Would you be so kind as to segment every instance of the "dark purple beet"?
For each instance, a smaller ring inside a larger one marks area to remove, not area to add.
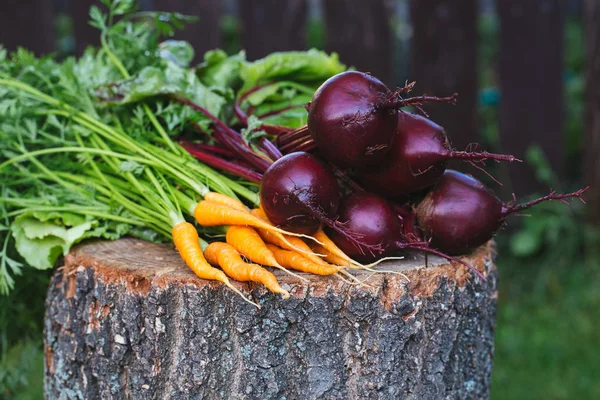
[[[357,167],[372,164],[382,160],[394,138],[397,124],[397,108],[382,108],[378,106],[389,100],[393,93],[379,80],[365,73],[354,71],[347,71],[334,76],[323,83],[315,93],[309,107],[308,129],[318,148],[327,159],[342,167]]]
[[[316,157],[308,153],[297,152],[286,155],[275,162],[264,173],[261,183],[260,197],[261,205],[269,219],[272,223],[282,228],[297,233],[314,234],[321,225],[321,220],[317,214],[311,211],[314,209],[325,217],[333,219],[336,215],[341,195],[335,176],[329,167]]]
[[[587,188],[568,194],[559,194],[552,192],[548,195],[523,204],[509,203],[504,203],[490,190],[479,181],[472,177],[453,170],[446,170],[441,178],[417,207],[416,212],[419,227],[424,237],[431,239],[430,246],[450,255],[465,254],[490,240],[502,225],[507,216],[525,209],[544,201],[556,200],[563,201],[568,198],[576,197],[580,198]]]
[[[364,191],[352,193],[341,200],[338,212],[340,222],[344,224],[344,229],[370,248],[357,246],[335,231],[327,229],[327,233],[336,244],[351,258],[364,263],[368,263],[403,250],[415,250],[437,255],[451,261],[463,264],[479,276],[485,279],[475,268],[461,260],[447,255],[435,249],[431,248],[427,242],[420,241],[414,234],[413,226],[407,227],[403,224],[411,224],[413,220],[412,216],[402,207],[395,207],[389,202],[380,196]]]
[[[515,156],[497,154],[453,151],[443,128],[432,121],[419,115],[400,111],[398,116],[397,135],[388,154],[382,164],[372,168],[362,170],[357,173],[358,181],[374,192],[390,197],[398,197],[430,187],[440,178],[447,166],[447,161],[451,159],[461,159],[472,162],[488,159],[512,161],[516,160]]]
[[[380,247],[377,252],[370,252],[363,248],[359,248],[336,232],[330,229],[326,230],[331,239],[351,258],[361,262],[370,262],[387,255],[396,250],[395,243],[397,238],[403,230],[401,221],[388,201],[372,193],[361,191],[349,195],[343,198],[338,209],[339,221],[343,223],[346,230],[360,236],[361,241],[367,244]]]

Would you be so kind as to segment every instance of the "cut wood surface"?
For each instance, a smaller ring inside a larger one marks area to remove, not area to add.
[[[357,277],[366,278],[370,288],[352,286],[334,277],[326,278],[302,274],[309,282],[275,271],[282,285],[293,296],[286,300],[254,284],[234,283],[262,306],[259,311],[221,284],[197,279],[172,248],[133,239],[123,239],[113,242],[95,242],[77,247],[65,259],[65,266],[55,272],[48,291],[45,325],[46,398],[217,399],[440,399],[470,398],[483,399],[489,397],[496,304],[496,272],[492,260],[493,244],[483,246],[466,259],[481,270],[488,278],[486,283],[472,278],[464,267],[451,266],[440,259],[429,257],[427,268],[422,257],[387,263],[384,268],[404,272],[411,282],[392,272],[374,275],[362,271]]]

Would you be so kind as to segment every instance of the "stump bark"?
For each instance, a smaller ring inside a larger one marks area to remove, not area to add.
[[[96,242],[77,247],[65,259],[65,266],[55,272],[48,291],[45,324],[45,391],[47,398],[58,399],[402,399],[484,399],[489,397],[496,305],[496,272],[492,261],[493,245],[487,244],[467,258],[487,276],[486,283],[471,277],[464,267],[452,266],[436,258],[413,258],[386,264],[385,268],[404,272],[411,282],[396,274],[358,274],[359,279],[366,278],[370,288],[353,286],[333,277],[327,278],[304,275],[310,282],[276,272],[283,286],[293,294],[287,301],[255,284],[235,283],[262,306],[259,311],[219,283],[200,280],[193,275],[172,248],[131,239],[123,239],[115,242]]]

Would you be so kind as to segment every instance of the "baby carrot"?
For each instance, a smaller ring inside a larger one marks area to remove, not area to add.
[[[290,294],[280,286],[275,276],[264,268],[256,264],[249,264],[243,261],[239,254],[234,247],[226,243],[218,242],[212,242],[205,250],[204,254],[207,260],[212,264],[219,265],[228,276],[239,281],[251,281],[264,284],[271,292],[283,294],[284,298],[289,298]]]
[[[314,252],[325,255],[324,260],[332,264],[340,266],[344,266],[348,267],[349,263],[348,259],[345,259],[334,254],[327,249],[321,245],[315,243],[310,246]]]
[[[268,243],[267,246],[272,252],[279,264],[283,265],[284,267],[318,275],[331,275],[340,272],[343,268],[331,265],[320,265],[309,260],[297,252],[283,249]]]
[[[223,194],[215,192],[209,192],[204,195],[204,200],[229,206],[229,207],[234,208],[241,211],[248,211],[248,208],[239,200]]]
[[[287,250],[296,251],[300,253],[305,257],[314,262],[321,265],[325,265],[328,264],[316,254],[313,251],[306,243],[299,238],[284,235],[282,241],[282,237],[275,235],[268,231],[263,229],[257,228],[257,231],[261,237],[265,242],[273,244]],[[252,209],[250,213],[268,222],[268,220],[262,209]]]
[[[307,280],[279,265],[272,253],[267,247],[265,243],[254,228],[245,226],[230,226],[227,231],[226,236],[226,242],[237,250],[241,254],[253,262],[267,266],[278,268],[300,279]]]
[[[213,267],[208,263],[203,255],[199,242],[199,236],[194,226],[187,222],[179,222],[172,229],[172,233],[173,241],[182,258],[188,266],[199,278],[219,281],[223,283],[229,288],[239,294],[246,301],[258,307],[258,305],[249,300],[237,289],[231,284],[228,278],[223,272]]]
[[[265,229],[271,231],[277,235],[289,235],[309,238],[315,240],[310,236],[301,234],[291,233],[276,227],[265,221],[251,214],[247,211],[243,211],[221,204],[208,201],[201,201],[196,205],[193,213],[196,220],[201,226],[238,225],[249,226]],[[283,238],[284,242],[287,239]]]

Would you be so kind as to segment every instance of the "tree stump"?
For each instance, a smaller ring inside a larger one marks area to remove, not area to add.
[[[452,266],[437,258],[422,259],[411,255],[404,260],[386,264],[385,268],[404,272],[411,282],[396,274],[358,273],[371,287],[353,286],[334,277],[305,276],[309,282],[277,272],[283,287],[290,291],[292,298],[285,300],[254,284],[234,283],[261,305],[260,311],[220,284],[197,279],[170,247],[128,239],[112,242],[95,242],[76,247],[65,259],[65,266],[55,272],[48,291],[45,325],[45,391],[48,399],[369,399],[483,399],[489,397],[496,307],[496,271],[492,261],[493,247],[491,243],[475,251],[468,259],[488,277],[486,283],[474,278],[461,266]]]

